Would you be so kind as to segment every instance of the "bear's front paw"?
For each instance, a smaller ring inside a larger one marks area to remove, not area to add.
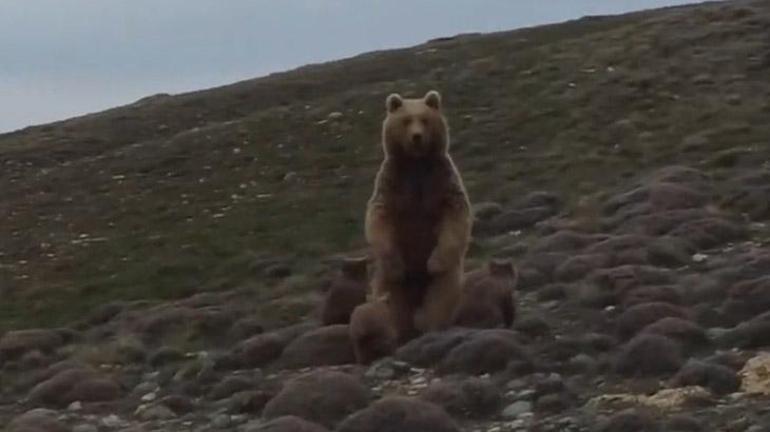
[[[441,255],[438,250],[434,250],[430,256],[427,262],[427,270],[429,274],[439,274],[445,272],[448,268],[448,260]]]

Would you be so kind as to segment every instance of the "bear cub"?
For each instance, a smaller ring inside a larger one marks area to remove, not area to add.
[[[459,306],[454,315],[453,323],[457,326],[475,328],[495,328],[499,327],[510,328],[513,323],[515,316],[514,290],[518,281],[518,273],[510,260],[490,260],[486,267],[466,274],[463,283],[463,291]]]
[[[398,336],[391,317],[390,310],[387,304],[387,300],[379,299],[359,305],[352,313],[349,330],[356,360],[360,364],[368,364],[380,358],[388,356],[395,352],[398,344]]]
[[[368,276],[367,267],[368,259],[364,257],[344,258],[337,275],[325,289],[325,293],[320,313],[322,325],[348,324],[353,310],[359,305],[365,303],[368,290]]]

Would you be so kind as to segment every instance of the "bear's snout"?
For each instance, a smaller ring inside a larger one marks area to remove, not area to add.
[[[412,143],[415,145],[419,146],[422,144],[423,140],[423,134],[420,132],[416,132],[412,134]]]

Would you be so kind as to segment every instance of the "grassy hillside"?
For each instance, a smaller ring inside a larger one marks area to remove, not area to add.
[[[534,189],[556,190],[573,203],[596,197],[656,167],[673,164],[693,165],[719,178],[748,167],[767,166],[770,155],[770,2],[742,0],[608,17],[591,17],[556,25],[491,34],[457,36],[405,49],[371,53],[194,93],[155,96],[108,111],[0,135],[0,330],[25,325],[65,323],[101,302],[117,299],[168,299],[196,292],[248,286],[267,296],[275,293],[277,277],[290,273],[282,287],[298,293],[315,285],[326,256],[361,249],[363,211],[381,155],[378,141],[385,96],[393,91],[414,97],[433,87],[443,93],[453,139],[453,153],[474,202],[492,201],[505,205]],[[486,252],[482,242],[473,248],[476,258]]]

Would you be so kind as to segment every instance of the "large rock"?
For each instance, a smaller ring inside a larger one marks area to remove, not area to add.
[[[766,319],[761,319],[768,315],[763,314],[749,321],[742,323],[734,328],[730,329],[719,335],[715,338],[718,345],[727,348],[737,348],[748,349],[765,347],[770,346],[770,320]]]
[[[10,331],[4,334],[0,340],[0,364],[5,360],[20,358],[25,353],[35,350],[45,353],[50,353],[64,344],[66,339],[59,331],[51,329],[30,329],[24,330]]]
[[[684,414],[674,414],[666,422],[666,432],[701,432],[707,430],[701,421],[692,416]]]
[[[682,297],[677,287],[668,285],[661,285],[657,286],[643,286],[631,290],[622,296],[621,304],[625,309],[639,304],[655,302],[663,302],[678,305],[682,304]]]
[[[238,344],[229,356],[234,366],[247,368],[262,367],[274,361],[280,357],[285,347],[295,339],[313,328],[310,324],[300,324],[294,326],[256,335]]]
[[[398,397],[388,397],[380,400],[365,409],[354,414],[345,420],[336,431],[338,432],[460,432],[460,428],[442,408],[431,403],[410,398]]]
[[[770,368],[770,353],[764,353],[758,354],[747,361],[739,373],[741,380],[741,390],[746,393],[766,396],[770,396],[770,375],[767,373]]]
[[[133,312],[131,315],[132,320],[129,328],[136,334],[141,336],[142,340],[147,343],[158,343],[168,336],[178,332],[190,323],[197,320],[197,312],[191,308],[174,305],[162,305],[151,309],[140,312]]]
[[[633,338],[622,348],[617,360],[616,370],[623,375],[637,376],[659,375],[677,372],[684,362],[680,346],[674,341],[663,336],[650,334],[642,334]]]
[[[684,319],[690,318],[687,311],[684,308],[664,302],[652,302],[639,304],[632,306],[623,312],[617,319],[617,327],[619,336],[625,339],[633,336],[645,327],[663,318],[674,317]]]
[[[692,321],[675,317],[666,317],[655,322],[643,328],[640,333],[643,334],[656,334],[668,337],[680,343],[684,350],[690,353],[706,347],[710,345],[710,340],[705,330],[696,323]]]
[[[536,242],[532,249],[532,253],[562,252],[560,253],[573,253],[581,250],[593,243],[606,239],[606,235],[585,233],[568,230],[562,230],[543,238]]]
[[[461,373],[475,375],[500,371],[505,369],[509,363],[515,361],[530,362],[530,355],[519,343],[515,332],[507,330],[483,330],[476,333],[450,350],[444,359],[439,364],[438,370],[443,373]]]
[[[64,370],[45,380],[33,387],[28,396],[29,400],[34,403],[62,407],[76,401],[87,402],[99,402],[115,400],[121,396],[122,391],[119,385],[111,379],[100,375],[92,370],[77,368]]]
[[[555,279],[562,282],[572,282],[581,279],[592,271],[607,267],[611,264],[612,260],[610,255],[598,253],[578,255],[571,257],[556,267],[555,272]]]
[[[410,341],[396,351],[396,358],[418,367],[432,367],[439,363],[446,355],[449,351],[466,340],[479,331],[477,330],[460,328],[455,328],[441,332],[430,332]]]
[[[209,392],[208,397],[213,400],[219,400],[231,396],[236,393],[248,390],[256,387],[254,380],[245,376],[236,376],[227,377],[218,382]]]
[[[556,193],[548,191],[533,191],[524,196],[517,202],[516,207],[519,208],[544,207],[550,208],[554,211],[558,210],[562,207],[563,201]]]
[[[700,386],[710,390],[717,395],[723,395],[735,392],[739,389],[740,381],[735,371],[725,366],[696,360],[689,360],[672,379],[674,385],[683,387],[690,386]]]
[[[341,324],[323,327],[309,332],[291,342],[284,350],[280,358],[280,363],[286,368],[297,368],[317,366],[349,364],[356,363],[348,325]]]
[[[607,301],[614,304],[619,302],[630,291],[639,287],[645,286],[668,285],[674,282],[675,276],[671,271],[650,266],[638,265],[626,265],[616,267],[598,270],[593,272],[589,275],[590,285],[594,286],[597,291],[607,297]]]
[[[762,220],[770,217],[770,174],[763,170],[750,173],[739,178],[734,181],[729,194],[722,204],[739,212],[747,215],[754,220]]]
[[[63,424],[57,419],[58,415],[55,411],[39,408],[28,411],[12,420],[8,425],[8,432],[69,432],[70,429]]]
[[[711,217],[695,220],[687,221],[672,230],[668,233],[671,237],[679,238],[688,242],[699,249],[707,249],[715,247],[731,241],[736,241],[744,239],[747,234],[746,229],[739,224],[720,217]]]
[[[369,391],[355,378],[350,375],[338,372],[324,371],[319,371],[303,375],[287,383],[284,387],[265,407],[263,413],[264,418],[271,419],[283,416],[293,415],[332,429],[341,420],[350,414],[365,407],[369,402]]]
[[[730,287],[724,306],[725,311],[735,323],[770,310],[770,275],[758,278],[740,282]]]

